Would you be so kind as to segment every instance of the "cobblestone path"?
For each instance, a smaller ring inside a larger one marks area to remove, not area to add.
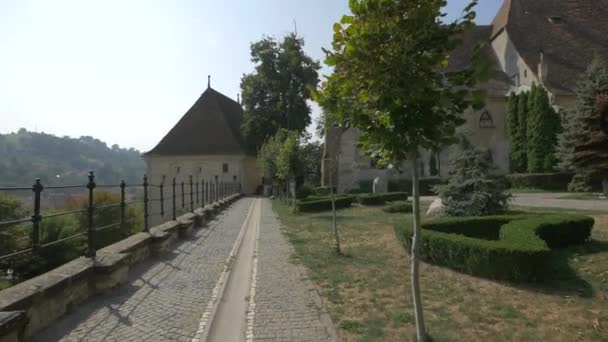
[[[193,238],[177,245],[169,256],[151,259],[137,266],[130,272],[128,284],[106,296],[96,297],[78,308],[48,329],[35,336],[34,341],[116,341],[124,342],[135,341],[191,341],[198,327],[200,318],[211,295],[212,290],[224,266],[224,262],[234,243],[253,199],[241,199],[213,221],[208,224],[208,228],[199,229]]]
[[[336,341],[336,335],[330,317],[323,308],[320,297],[309,279],[303,266],[294,263],[289,260],[293,254],[293,248],[280,231],[280,224],[272,210],[270,201],[264,199],[262,205],[261,220],[258,245],[258,256],[253,335],[253,341]]]

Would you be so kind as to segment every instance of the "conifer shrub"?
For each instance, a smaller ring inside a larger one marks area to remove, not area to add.
[[[507,187],[505,183],[490,175],[490,171],[493,167],[491,157],[488,153],[472,146],[465,138],[461,136],[461,152],[452,161],[452,166],[447,184],[435,186],[435,190],[442,200],[444,206],[444,213],[448,216],[480,216],[493,215],[504,212],[508,208],[509,194],[505,192]]]
[[[565,214],[511,214],[486,217],[446,218],[435,220],[423,225],[422,242],[420,246],[420,255],[425,261],[470,274],[495,279],[515,281],[540,281],[551,276],[551,248],[556,248],[583,243],[589,240],[594,222],[593,218],[581,215]],[[408,225],[400,224],[395,227],[397,235],[405,245],[407,250],[411,249],[412,228]]]

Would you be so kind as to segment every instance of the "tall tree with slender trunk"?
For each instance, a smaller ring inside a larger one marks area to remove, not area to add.
[[[411,254],[411,280],[417,339],[422,342],[428,339],[424,322],[419,279],[418,248],[421,234],[418,175],[416,164],[421,149],[431,150],[452,142],[456,128],[463,123],[462,114],[469,107],[482,102],[483,93],[474,90],[475,81],[488,70],[472,67],[456,71],[449,69],[449,53],[460,44],[461,34],[474,24],[475,13],[473,9],[478,1],[473,1],[465,8],[461,19],[452,23],[443,23],[445,0],[350,0],[351,15],[345,15],[334,27],[334,37],[331,51],[327,51],[326,65],[334,67],[334,73],[325,81],[315,97],[330,116],[340,125],[358,128],[361,133],[359,143],[382,164],[400,165],[406,160],[410,161],[413,174],[413,213],[414,233]],[[473,65],[480,65],[478,48],[473,54]]]
[[[571,117],[567,120],[569,124],[565,128],[560,138],[561,149],[562,155],[558,154],[562,162],[570,166],[581,175],[592,175],[602,179],[604,195],[608,195],[608,64],[605,60],[598,57],[590,65],[577,85],[577,102],[574,110],[570,113]]]
[[[242,96],[242,104],[244,108],[244,121],[241,129],[245,138],[252,147],[259,148],[268,138],[272,136],[280,129],[303,131],[311,122],[311,110],[306,101],[311,99],[310,87],[316,87],[319,81],[318,74],[321,65],[304,52],[304,40],[295,33],[291,33],[285,37],[280,42],[273,38],[267,37],[251,45],[251,61],[256,64],[254,72],[244,75],[241,82]]]

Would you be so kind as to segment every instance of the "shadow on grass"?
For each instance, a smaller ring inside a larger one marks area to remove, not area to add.
[[[569,296],[577,296],[585,298],[593,297],[595,293],[593,285],[585,279],[581,278],[581,276],[576,270],[572,268],[570,261],[578,257],[608,252],[608,241],[592,240],[584,244],[573,246],[561,249],[554,249],[551,253],[552,263],[548,278],[542,282],[529,284],[516,284],[515,286],[525,289],[533,290],[552,295]]]

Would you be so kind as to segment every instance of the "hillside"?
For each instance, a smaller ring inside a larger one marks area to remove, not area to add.
[[[67,185],[86,184],[89,169],[95,171],[98,184],[118,184],[122,178],[128,183],[140,183],[145,170],[145,165],[140,152],[132,148],[127,150],[116,145],[109,147],[103,142],[92,137],[84,136],[78,138],[60,137],[49,134],[31,132],[21,129],[18,133],[0,134],[0,186],[30,186],[36,178],[40,178],[44,185]]]

